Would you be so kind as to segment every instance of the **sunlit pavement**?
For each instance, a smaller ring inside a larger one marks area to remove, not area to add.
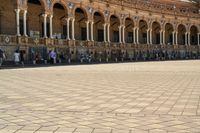
[[[167,62],[151,62],[135,63],[113,64],[70,66],[61,66],[44,68],[30,68],[20,69],[0,70],[0,133],[173,133],[200,133],[200,61],[172,61]]]

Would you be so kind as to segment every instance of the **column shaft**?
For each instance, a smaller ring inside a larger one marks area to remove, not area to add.
[[[162,45],[163,40],[162,39],[163,31],[160,31],[160,44]]]
[[[121,28],[122,26],[117,27],[119,28],[119,43],[122,43],[122,39],[121,32]]]
[[[190,31],[188,34],[188,44],[190,47]]]
[[[165,46],[165,31],[163,31],[163,43]]]
[[[94,22],[91,22],[91,41],[94,41],[94,29],[93,31],[94,27]]]
[[[173,40],[173,46],[175,43],[175,31],[172,32]]]
[[[147,44],[149,44],[149,28],[147,31]]]
[[[53,30],[52,23],[53,15],[50,15],[50,19],[49,17],[50,23],[50,38],[52,38],[53,31],[52,28]]]
[[[187,42],[187,35],[188,33],[186,31],[185,36],[185,45],[189,44]]]
[[[44,20],[44,38],[47,38],[47,14],[43,14]]]
[[[108,24],[107,27],[107,38],[108,40],[106,41],[110,42],[110,24]]]
[[[136,44],[136,35],[135,37],[136,30],[135,32],[136,28],[134,26],[133,31],[133,43]]]
[[[150,29],[150,44],[152,44],[152,29]]]
[[[122,35],[123,37],[122,42],[125,43],[125,26],[123,26],[122,29]]]
[[[106,35],[106,30],[107,24],[102,25],[104,26],[104,42],[107,42]]]
[[[70,18],[65,19],[67,20],[67,40],[70,40]]]
[[[74,33],[75,30],[75,26],[74,28],[75,23],[75,19],[73,17],[72,22],[72,40],[75,40],[75,31]]]
[[[87,32],[87,41],[89,41],[89,21],[86,22]]]
[[[24,10],[23,18],[24,22],[23,20],[24,26],[24,36],[27,36],[27,22],[26,24],[27,18],[27,12],[28,11]]]
[[[137,44],[139,44],[139,28],[137,28]]]
[[[19,19],[20,9],[17,9],[15,10],[16,14],[16,24],[17,32],[17,36],[21,36],[20,33],[20,23]]]
[[[178,32],[174,33],[176,34],[176,45],[178,45]]]

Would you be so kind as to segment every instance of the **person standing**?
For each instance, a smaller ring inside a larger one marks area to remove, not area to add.
[[[20,61],[20,54],[18,50],[16,50],[14,54],[14,59],[15,65],[18,65]]]
[[[56,57],[57,57],[55,52],[54,51],[53,49],[52,52],[51,50],[49,57],[50,55],[50,57],[51,62],[50,60],[51,64],[55,64],[56,62]]]
[[[0,49],[0,69],[2,66],[4,58],[5,60],[5,55],[2,49]]]
[[[25,52],[24,51],[20,51],[20,61],[23,67],[24,65],[24,60],[25,62],[24,55]]]

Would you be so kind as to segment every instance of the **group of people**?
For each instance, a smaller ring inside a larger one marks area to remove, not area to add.
[[[24,67],[24,59],[25,61],[24,56],[25,52],[23,51],[16,50],[14,53],[13,58],[14,56],[14,59],[15,65],[19,65],[21,63]],[[6,58],[5,52],[1,49],[0,50],[0,68],[1,68],[3,63]]]
[[[14,54],[14,59],[15,65],[19,65],[21,63],[24,67],[24,60],[25,62],[24,56],[25,52],[23,51],[16,50]]]

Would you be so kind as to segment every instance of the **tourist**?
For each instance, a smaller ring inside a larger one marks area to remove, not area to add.
[[[20,61],[23,67],[24,65],[24,59],[25,61],[24,56],[25,52],[24,51],[20,51]]]
[[[15,65],[18,65],[20,61],[20,54],[18,50],[16,50],[14,54],[14,59]]]
[[[5,55],[3,50],[0,49],[0,69],[3,63],[4,58],[5,60]]]
[[[57,56],[55,52],[53,51],[55,50],[52,50],[49,55],[51,64],[55,64],[56,62],[56,58]]]

